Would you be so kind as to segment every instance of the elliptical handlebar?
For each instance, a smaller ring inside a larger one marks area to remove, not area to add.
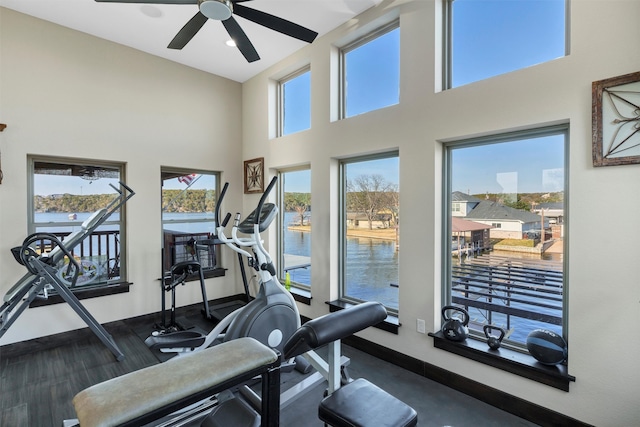
[[[240,247],[241,246],[247,247],[252,245],[254,242],[243,241],[235,237],[235,231],[239,223],[240,213],[237,213],[234,222],[231,238],[227,237],[224,230],[232,216],[230,212],[227,213],[221,223],[219,222],[221,206],[223,200],[229,186],[229,182],[226,182],[223,187],[216,203],[215,210],[215,231],[217,239],[225,244],[234,251],[251,259],[252,255],[250,253]]]
[[[234,222],[232,229],[231,235],[231,239],[236,245],[241,246],[253,246],[256,242],[260,240],[259,233],[256,238],[256,234],[250,235],[253,237],[242,238],[238,237],[238,230],[241,218],[241,214],[238,212],[235,217]]]
[[[227,181],[223,187],[219,196],[216,202],[215,210],[214,225],[214,229],[217,233],[218,228],[220,225],[220,221],[219,223],[221,205],[229,185]],[[226,225],[231,215],[229,212],[222,223],[223,228]]]
[[[223,226],[221,227],[226,227],[226,226],[232,215],[230,214],[232,213],[227,213],[227,214],[224,219],[221,225]]]
[[[265,190],[262,196],[256,209],[256,214],[254,220],[254,224],[257,225],[260,223],[260,213],[265,202],[269,194],[272,190],[275,185],[277,180],[277,176],[274,176],[273,178]]]
[[[271,257],[266,249],[260,236],[260,232],[265,230],[277,214],[277,206],[271,203],[267,204],[266,201],[269,195],[277,183],[277,175],[270,182],[260,199],[256,209],[245,220],[241,222],[241,214],[236,212],[230,238],[225,235],[225,228],[231,217],[231,213],[227,213],[222,224],[216,223],[216,231],[218,240],[224,243],[234,251],[243,255],[249,258],[254,258],[250,253],[242,248],[252,247],[254,253],[260,260],[259,264],[263,270],[273,270],[273,268],[267,268],[266,265],[271,265],[272,261]],[[228,187],[226,182],[216,204],[216,222],[219,217],[220,209],[220,203],[224,196]],[[238,237],[238,231],[249,234],[251,237]],[[253,226],[253,232],[248,231],[248,228]],[[262,215],[263,208],[266,209],[265,216]]]
[[[271,264],[272,260],[270,255],[266,249],[263,245],[263,242],[260,237],[260,222],[262,209],[265,202],[270,193],[275,186],[277,180],[277,176],[274,176],[265,190],[262,196],[256,209],[256,214],[254,220],[254,236],[256,236],[256,246],[258,249],[266,259],[266,264]]]

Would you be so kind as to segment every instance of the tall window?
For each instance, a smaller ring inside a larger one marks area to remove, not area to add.
[[[282,136],[305,130],[310,128],[311,107],[310,96],[310,69],[307,67],[286,77],[280,81],[278,86],[279,122],[279,135]]]
[[[448,208],[444,242],[446,271],[444,289],[444,304],[464,308],[470,315],[469,329],[472,336],[484,338],[483,325],[498,326],[506,331],[505,343],[517,348],[523,348],[529,333],[536,328],[548,329],[566,337],[566,286],[565,273],[566,253],[565,248],[566,170],[568,127],[560,126],[513,134],[452,143],[445,145],[445,204]],[[450,208],[456,203],[465,203],[468,207],[462,216]]]
[[[342,80],[341,95],[341,117],[346,118],[399,103],[400,41],[399,21],[396,21],[346,46],[341,49],[341,76]]]
[[[218,196],[219,182],[218,173],[180,169],[162,168],[162,199],[163,253],[163,266],[165,273],[176,263],[199,257],[204,271],[215,269],[217,265],[215,247],[211,246],[196,254],[193,240],[207,240],[215,236],[215,204]]]
[[[119,181],[123,180],[123,165],[105,162],[31,157],[29,161],[31,174],[29,234],[39,232],[55,234],[64,244],[65,237],[80,230],[83,222],[95,212],[108,206],[118,195],[114,188],[120,189]],[[78,287],[99,287],[126,280],[124,249],[124,218],[119,210],[112,213],[106,221],[71,251],[81,267],[76,283]],[[58,275],[64,283],[72,284],[70,276],[65,274],[66,268],[60,268]]]
[[[564,56],[566,52],[566,0],[447,0],[446,39],[447,66],[445,77],[449,88],[459,86],[544,62]]]
[[[378,301],[382,303],[393,313],[398,313],[398,279],[399,247],[398,242],[399,206],[399,153],[395,152],[382,156],[346,160],[341,163],[342,204],[341,221],[341,298],[351,302]]]
[[[311,284],[311,236],[312,219],[311,198],[311,172],[308,168],[303,170],[285,171],[280,172],[279,183],[280,188],[279,197],[280,220],[279,235],[279,274],[282,283],[289,283],[293,286],[306,290],[310,290]]]

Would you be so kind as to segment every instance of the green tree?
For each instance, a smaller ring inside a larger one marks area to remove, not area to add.
[[[285,193],[284,200],[284,206],[286,211],[295,211],[300,220],[300,225],[304,225],[305,214],[311,206],[311,193],[305,193],[291,192],[289,193]]]
[[[373,174],[369,175],[360,175],[351,180],[347,180],[347,210],[363,214],[367,218],[369,229],[373,229],[373,222],[382,211],[388,210],[392,212],[397,210],[397,198],[392,197],[392,193],[397,195],[397,186],[385,180],[383,176],[379,174]]]

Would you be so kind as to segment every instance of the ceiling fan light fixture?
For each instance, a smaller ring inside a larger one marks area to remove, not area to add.
[[[199,8],[200,12],[205,16],[210,19],[218,20],[223,21],[231,17],[233,9],[232,2],[229,0],[198,0]]]

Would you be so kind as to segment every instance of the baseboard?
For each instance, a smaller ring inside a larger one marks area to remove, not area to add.
[[[542,426],[568,426],[585,427],[590,425],[565,415],[509,394],[420,360],[403,354],[356,336],[352,336],[343,340],[343,343],[390,363],[432,380],[524,419]]]
[[[50,335],[4,345],[0,346],[0,355],[3,357],[13,357],[34,352],[49,350],[56,347],[63,346],[81,339],[88,338],[95,336],[91,330],[87,327]],[[103,324],[104,328],[112,335],[120,328],[127,328],[134,327],[141,324],[146,325],[151,325],[158,321],[161,313],[155,312],[117,321],[110,322]],[[199,313],[202,309],[202,302],[180,307],[176,309],[176,315],[182,315],[193,313]],[[222,304],[246,298],[243,293],[209,301],[212,304]]]

